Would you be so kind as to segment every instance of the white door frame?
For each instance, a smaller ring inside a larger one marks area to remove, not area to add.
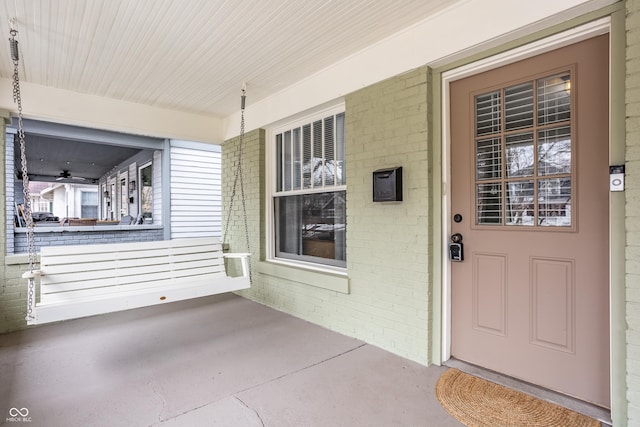
[[[442,222],[441,226],[442,234],[442,305],[442,327],[441,358],[443,363],[451,357],[451,278],[450,263],[448,259],[448,246],[451,229],[451,191],[450,178],[451,174],[450,139],[449,127],[450,123],[449,84],[454,81],[515,62],[584,40],[600,35],[610,33],[611,29],[611,20],[609,16],[600,19],[509,51],[465,65],[449,71],[442,73],[441,83],[442,93],[442,181]]]

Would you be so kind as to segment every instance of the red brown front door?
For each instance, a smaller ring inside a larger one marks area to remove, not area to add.
[[[607,407],[610,403],[609,377],[608,152],[608,36],[604,35],[451,83],[451,155],[452,214],[451,231],[462,236],[464,261],[451,263],[452,291],[452,336],[451,353],[453,357]]]

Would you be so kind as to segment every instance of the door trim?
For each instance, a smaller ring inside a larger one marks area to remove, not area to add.
[[[441,251],[442,255],[441,276],[442,289],[441,322],[442,326],[441,335],[441,363],[451,358],[451,280],[450,263],[448,259],[448,243],[451,230],[451,192],[450,183],[451,171],[450,136],[449,129],[450,123],[449,84],[454,81],[515,62],[588,39],[602,34],[611,33],[611,17],[608,16],[537,41],[442,73],[441,78],[441,95],[442,121],[441,125],[442,197]],[[614,359],[612,358],[610,369],[613,364]],[[614,304],[613,298],[609,304]],[[615,390],[612,386],[612,395]],[[612,141],[610,137],[610,146]]]

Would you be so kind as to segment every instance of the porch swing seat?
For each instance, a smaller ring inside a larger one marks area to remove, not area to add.
[[[35,276],[36,282],[39,276],[40,299],[32,310],[32,318],[26,322],[31,325],[60,321],[206,296],[250,288],[248,253],[231,254],[222,252],[222,246],[218,238],[194,238],[187,239],[114,244],[42,247],[40,270],[25,273],[23,277]],[[236,277],[227,276],[224,258],[236,258],[240,260],[242,274]]]

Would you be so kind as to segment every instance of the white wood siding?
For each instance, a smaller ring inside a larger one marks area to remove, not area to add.
[[[153,222],[156,224],[163,224],[162,212],[163,208],[162,179],[163,175],[162,168],[162,152],[158,150],[154,152],[153,157],[152,169],[153,189]]]
[[[171,146],[171,239],[197,237],[221,237],[221,154],[217,152]]]

